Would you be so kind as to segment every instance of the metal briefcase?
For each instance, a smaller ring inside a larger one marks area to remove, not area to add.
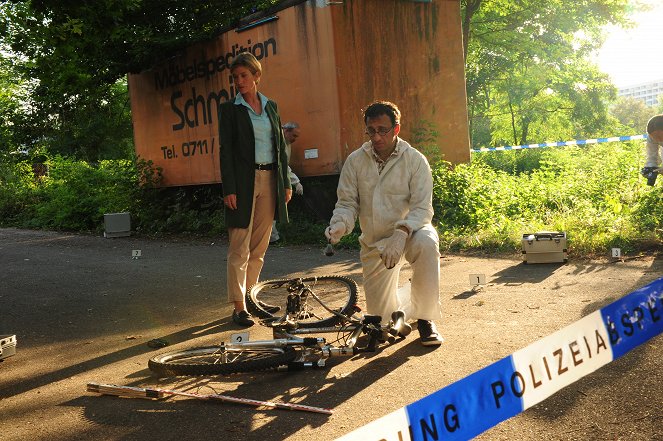
[[[567,254],[567,240],[565,232],[558,232],[543,231],[535,233],[529,233],[523,234],[522,243],[522,250],[523,260],[525,264],[534,263],[566,263],[568,259]]]
[[[16,351],[16,335],[0,335],[0,361],[10,356],[15,355]]]

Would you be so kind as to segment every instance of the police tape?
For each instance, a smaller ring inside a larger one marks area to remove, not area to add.
[[[663,278],[660,278],[562,329],[432,394],[353,431],[338,439],[342,441],[357,440],[413,441],[433,439],[458,440],[469,439],[535,405],[563,388],[627,353],[634,348],[663,332]]]
[[[615,137],[575,140],[556,142],[550,142],[535,144],[512,146],[506,146],[475,149],[471,149],[472,152],[478,153],[483,152],[502,151],[513,150],[530,149],[550,147],[555,147],[577,145],[582,145],[602,143],[613,142],[619,142],[635,140],[642,140],[647,139],[647,134],[635,135]]]

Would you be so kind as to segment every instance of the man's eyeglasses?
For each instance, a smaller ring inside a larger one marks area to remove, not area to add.
[[[385,136],[395,127],[393,126],[389,128],[379,128],[376,130],[371,127],[366,128],[365,133],[367,135],[372,138],[375,134],[379,134],[381,136]]]

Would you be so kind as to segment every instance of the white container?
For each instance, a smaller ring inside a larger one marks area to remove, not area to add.
[[[131,224],[130,213],[126,212],[122,213],[116,213],[104,214],[104,226],[105,228],[104,237],[108,238],[123,237],[131,236]]]
[[[16,351],[16,335],[0,335],[0,361],[8,357],[15,355]]]
[[[535,233],[529,233],[523,234],[522,243],[522,250],[523,260],[525,264],[536,263],[566,263],[568,259],[567,254],[567,240],[565,232],[558,232],[543,231]]]

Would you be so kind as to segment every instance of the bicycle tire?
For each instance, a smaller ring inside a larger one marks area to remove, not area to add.
[[[329,309],[344,315],[351,315],[357,302],[358,286],[353,280],[343,276],[327,275],[316,277],[305,277],[301,280],[306,284],[311,286],[312,290]],[[269,319],[276,319],[284,313],[288,294],[287,289],[288,282],[292,279],[274,279],[257,283],[248,290],[246,296],[247,309],[254,315],[264,320],[266,325],[269,325]],[[296,319],[297,325],[302,328],[312,328],[333,326],[341,322],[343,319],[325,309],[312,297],[307,300],[305,316]],[[281,307],[279,312],[271,313],[265,309],[265,305]]]
[[[148,362],[148,366],[151,371],[161,376],[196,375],[223,375],[236,373],[260,371],[273,369],[286,364],[294,360],[297,354],[294,348],[290,347],[280,348],[250,348],[224,347],[218,346],[198,347],[161,354],[153,357]]]

